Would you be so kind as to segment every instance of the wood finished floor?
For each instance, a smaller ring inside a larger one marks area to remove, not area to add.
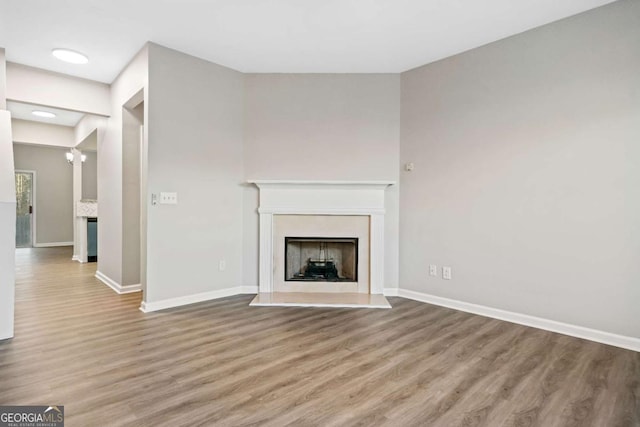
[[[67,426],[195,426],[199,425],[334,426],[640,426],[640,354],[583,340],[399,298],[391,298],[392,310],[248,307],[253,295],[237,296],[146,315],[139,311],[140,294],[118,295],[94,278],[95,264],[72,263],[68,247],[17,251],[16,338],[0,342],[0,404],[64,404]]]

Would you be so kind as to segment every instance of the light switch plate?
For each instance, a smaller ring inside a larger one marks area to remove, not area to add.
[[[159,203],[162,204],[176,204],[178,203],[177,198],[177,193],[173,192],[161,192],[160,194],[160,198]]]

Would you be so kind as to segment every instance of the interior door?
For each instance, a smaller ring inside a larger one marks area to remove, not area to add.
[[[33,172],[17,171],[15,173],[16,197],[17,201],[16,208],[16,247],[31,247],[33,242],[32,238],[33,230],[33,199],[34,177]]]

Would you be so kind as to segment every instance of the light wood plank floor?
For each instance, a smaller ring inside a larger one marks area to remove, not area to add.
[[[21,250],[17,251],[16,338],[0,343],[0,404],[64,404],[68,426],[195,426],[199,425],[334,426],[636,426],[640,425],[640,354],[604,345],[399,298],[391,298],[392,310],[248,307],[253,295],[243,295],[145,315],[138,310],[140,294],[118,295],[94,279],[95,265],[73,263],[69,248]]]

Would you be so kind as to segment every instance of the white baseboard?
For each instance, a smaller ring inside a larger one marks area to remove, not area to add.
[[[100,271],[96,271],[95,277],[102,282],[119,294],[123,294],[141,291],[141,285],[139,284],[129,285],[123,286],[113,280],[101,272]]]
[[[74,254],[72,257],[72,261],[82,262],[81,261],[79,256]]]
[[[571,336],[640,352],[640,338],[625,336],[565,323],[518,313],[441,297],[404,289],[398,289],[398,296],[414,300],[463,311],[510,322]]]
[[[172,308],[192,304],[211,300],[226,297],[242,294],[255,294],[258,290],[258,286],[238,286],[236,287],[228,288],[201,293],[187,296],[173,298],[152,302],[141,302],[140,310],[147,313]]]
[[[46,243],[34,243],[33,247],[40,248],[54,247],[69,246],[73,246],[74,242],[50,242]]]
[[[399,289],[397,288],[384,288],[383,291],[383,295],[386,296],[398,296],[399,294]]]

